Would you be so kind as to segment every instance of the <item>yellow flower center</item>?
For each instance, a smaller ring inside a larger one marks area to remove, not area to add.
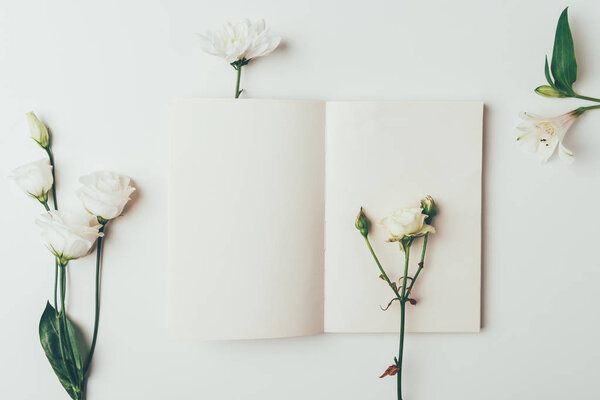
[[[549,135],[554,135],[556,132],[555,126],[553,123],[549,122],[541,122],[536,124],[536,126],[542,130],[545,133]]]

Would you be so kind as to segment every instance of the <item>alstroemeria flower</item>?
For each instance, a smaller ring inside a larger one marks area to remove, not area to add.
[[[563,145],[563,140],[569,128],[580,114],[574,110],[556,117],[544,117],[528,113],[522,113],[520,117],[524,120],[517,128],[518,134],[517,141],[521,146],[528,151],[536,153],[541,163],[545,163],[554,153],[557,145],[559,149],[559,158],[567,162],[573,162],[575,155]]]
[[[425,223],[425,219],[429,216],[423,213],[423,208],[404,208],[396,211],[391,215],[382,219],[381,224],[387,228],[391,236],[390,241],[399,241],[406,236],[413,237],[418,237],[423,236],[428,233],[435,233],[434,227]]]
[[[204,34],[200,34],[202,49],[209,54],[224,58],[229,63],[234,63],[238,61],[244,64],[257,57],[268,55],[279,45],[281,38],[271,34],[265,24],[265,20],[252,21],[246,20],[233,24],[227,22],[221,30],[208,31]]]

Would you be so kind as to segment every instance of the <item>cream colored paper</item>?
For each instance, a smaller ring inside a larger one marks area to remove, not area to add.
[[[249,339],[306,335],[323,332],[395,332],[400,322],[397,302],[385,313],[378,308],[392,298],[353,223],[361,204],[374,222],[400,206],[412,206],[428,193],[437,199],[441,211],[434,224],[439,231],[431,238],[425,268],[413,290],[418,306],[408,306],[407,327],[410,332],[478,332],[480,324],[481,167],[482,149],[482,102],[343,102],[191,99],[172,102],[170,106],[171,162],[169,193],[168,324],[176,337],[187,339]],[[402,256],[396,245],[387,243],[384,229],[374,225],[371,236],[374,247],[392,277],[398,279],[402,269]],[[411,272],[415,271],[421,246],[414,245]]]
[[[407,329],[411,332],[477,332],[480,328],[481,173],[482,157],[482,102],[328,102],[327,108],[326,213],[325,330],[329,332],[396,332],[399,326],[399,306],[397,301],[384,313],[378,305],[387,305],[393,294],[385,282],[377,278],[380,274],[362,238],[352,225],[361,205],[369,216],[374,223],[398,207],[415,206],[421,197],[430,194],[438,201],[440,212],[434,224],[438,232],[431,237],[424,268],[413,290],[416,306],[407,305]],[[398,279],[403,269],[403,259],[397,245],[385,242],[387,236],[382,227],[373,225],[371,242],[392,279]],[[420,246],[413,246],[411,276],[416,269],[420,250]]]
[[[321,101],[220,100],[189,99],[170,103],[171,162],[169,196],[168,325],[176,337],[186,339],[247,339],[307,335],[323,331],[324,189],[324,162],[325,106]]]

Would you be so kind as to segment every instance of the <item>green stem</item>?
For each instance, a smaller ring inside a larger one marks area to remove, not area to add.
[[[402,298],[396,288],[394,288],[393,284],[384,270],[375,253],[372,247],[368,238],[368,237],[364,236],[366,242],[371,254],[373,257],[381,273],[381,274],[395,294],[398,299],[402,301]]]
[[[57,291],[58,293],[58,276],[59,264],[57,260],[55,258],[55,270],[54,289],[54,301],[55,309],[58,310]]]
[[[84,377],[87,373],[95,350],[97,340],[99,320],[99,313],[100,309],[99,305],[100,295],[100,271],[102,252],[102,242],[103,238],[99,237],[97,240],[96,257],[96,270],[95,293],[95,314],[93,336],[89,354],[83,369]],[[100,234],[104,231],[105,225],[103,225],[99,230]]]
[[[65,300],[66,294],[66,264],[60,263],[60,287],[61,305],[61,309],[58,314],[59,322],[61,326],[63,334],[59,334],[59,344],[61,348],[61,352],[64,362],[66,358],[73,360],[68,331],[66,316]],[[74,381],[77,375],[75,371],[72,370],[72,362],[65,362],[72,381]]]
[[[57,291],[58,283],[58,261],[55,257],[55,261],[54,288],[54,306],[58,313]],[[47,201],[40,201],[40,202],[48,213],[50,210]]]
[[[600,99],[586,96],[583,96],[581,95],[576,94],[573,96],[572,97],[584,100],[596,102],[600,102]]]
[[[50,164],[52,167],[52,175],[53,179],[52,190],[52,196],[54,209],[57,210],[58,208],[57,204],[56,187],[55,169],[54,158],[49,146],[48,146],[45,150],[48,156]]]
[[[407,287],[406,283],[408,274],[409,261],[410,253],[410,245],[405,247],[405,263],[403,279],[404,279],[404,283],[402,287],[401,299],[400,300],[401,305],[400,328],[400,333],[399,348],[397,362],[398,371],[397,374],[397,392],[398,400],[402,400],[402,367],[403,355],[404,339],[405,329],[406,293]]]
[[[52,189],[52,196],[53,206],[56,211],[58,208],[57,203],[56,188],[56,184],[55,169],[54,158],[52,153],[50,149],[50,144],[45,150],[48,156],[50,164],[52,167],[52,176],[53,180]],[[58,269],[59,271],[58,262],[55,258],[55,268],[54,291],[54,305],[56,310],[58,310],[57,294],[58,288]],[[50,211],[47,201],[41,204],[45,205],[44,206],[47,212]]]
[[[586,111],[587,111],[600,108],[600,105],[594,105],[596,106],[580,107],[579,110],[581,110],[581,114]]]
[[[415,275],[411,281],[406,294],[406,298],[408,298],[410,294],[415,282],[424,266],[425,255],[427,247],[429,233],[428,233],[424,236],[423,249],[422,247],[421,257],[420,261],[418,265],[418,269],[415,274]]]
[[[238,88],[240,87],[241,75],[242,67],[241,65],[236,68],[235,68],[237,72],[237,76],[235,92],[235,98],[237,99],[241,93],[242,91]]]

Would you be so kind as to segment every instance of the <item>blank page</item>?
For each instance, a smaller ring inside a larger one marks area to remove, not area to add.
[[[437,200],[440,212],[433,222],[438,232],[430,237],[425,266],[412,291],[418,305],[407,305],[407,329],[411,332],[477,332],[480,327],[481,193],[482,145],[482,102],[329,102],[327,108],[325,315],[325,330],[329,332],[397,332],[399,325],[399,305],[396,300],[386,313],[380,310],[392,299],[393,293],[387,284],[378,277],[380,273],[359,233],[354,227],[354,221],[361,205],[373,223],[370,236],[372,244],[391,278],[397,280],[403,271],[403,256],[396,243],[386,243],[387,233],[377,222],[397,208],[417,206],[420,199],[429,193]],[[422,238],[412,248],[410,276],[414,274],[420,254]]]
[[[325,104],[319,101],[229,100],[192,99],[172,102],[170,107],[171,162],[169,188],[168,325],[176,337],[187,339],[248,339],[305,335],[323,332],[324,189],[324,160]]]

